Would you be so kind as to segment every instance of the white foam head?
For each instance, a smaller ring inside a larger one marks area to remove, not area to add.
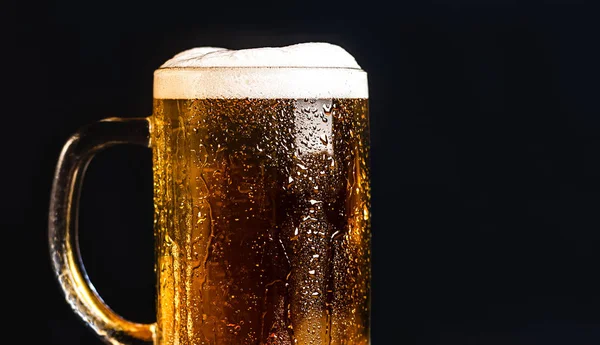
[[[154,72],[154,98],[161,99],[230,98],[368,98],[367,74],[360,67],[352,55],[337,45],[319,42],[310,42],[281,47],[270,47],[236,50],[214,47],[203,47],[193,48],[179,53],[167,61]]]

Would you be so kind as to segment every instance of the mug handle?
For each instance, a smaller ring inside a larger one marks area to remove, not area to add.
[[[107,344],[132,344],[140,341],[154,343],[156,323],[149,324],[135,323],[124,319],[108,307],[96,291],[88,277],[81,259],[78,242],[78,208],[80,192],[85,171],[90,161],[99,151],[118,144],[132,144],[150,147],[150,118],[108,118],[83,127],[70,137],[64,145],[60,154],[54,176],[50,198],[48,232],[49,240],[49,248],[53,271],[64,293],[66,300],[76,314]]]

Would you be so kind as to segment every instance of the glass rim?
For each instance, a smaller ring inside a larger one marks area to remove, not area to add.
[[[343,67],[290,67],[286,66],[240,67],[219,66],[203,67],[178,67],[160,68],[154,71],[153,93],[155,98],[209,98],[213,97],[228,98],[303,98],[317,96],[324,98],[368,98],[368,74],[362,69]]]

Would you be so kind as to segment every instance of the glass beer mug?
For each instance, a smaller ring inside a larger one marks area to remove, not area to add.
[[[67,141],[59,157],[53,183],[49,214],[49,244],[54,273],[72,310],[107,344],[129,344],[141,341],[162,345],[178,344],[185,345],[198,344],[366,345],[370,343],[370,299],[371,253],[368,101],[367,75],[344,49],[328,43],[305,43],[279,48],[260,48],[235,51],[209,47],[190,49],[174,56],[154,72],[153,115],[143,118],[109,118],[82,128]],[[155,263],[157,286],[155,324],[134,323],[119,316],[103,302],[86,275],[77,245],[77,207],[84,171],[95,153],[116,144],[136,144],[151,147],[153,160]]]

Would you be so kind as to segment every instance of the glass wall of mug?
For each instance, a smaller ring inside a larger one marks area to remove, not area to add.
[[[177,69],[157,71],[151,137],[154,161],[155,226],[158,282],[158,303],[157,336],[160,344],[369,344],[370,280],[370,215],[368,98],[348,91],[335,95],[336,88],[323,82],[323,73],[344,79],[361,78],[362,71],[338,69],[261,69]],[[208,79],[232,79],[244,74],[249,80],[261,79],[260,85],[288,80],[277,89],[263,89],[240,97],[226,89],[220,94],[181,86]]]

